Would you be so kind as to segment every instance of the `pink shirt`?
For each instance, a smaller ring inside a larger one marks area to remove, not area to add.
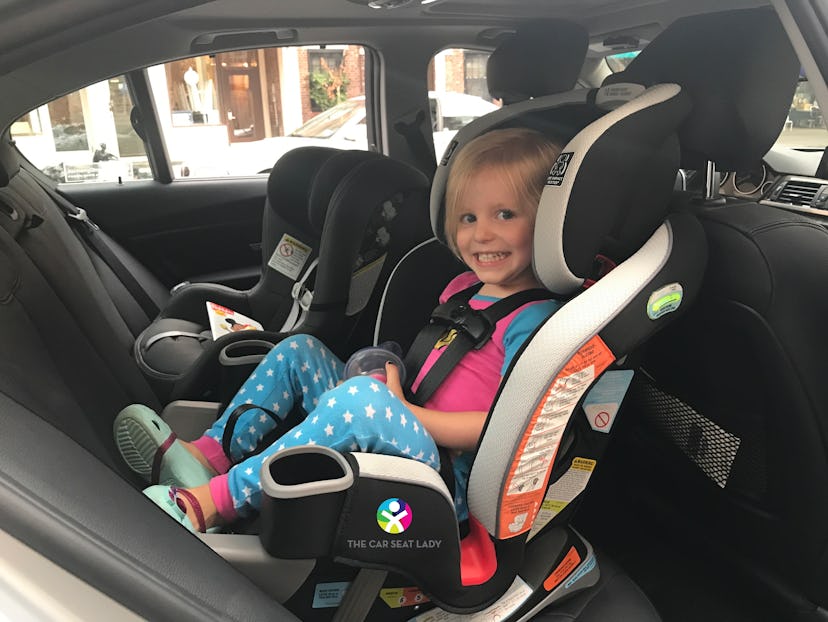
[[[559,304],[555,301],[534,301],[522,306],[497,322],[492,338],[479,350],[472,350],[466,354],[444,380],[424,406],[431,409],[447,412],[478,411],[488,411],[493,402],[506,366],[511,362],[506,360],[508,351],[511,356],[540,322],[558,308]],[[455,277],[446,287],[438,299],[441,304],[457,293],[479,282],[474,272],[466,272]],[[416,389],[448,344],[437,342],[414,380],[412,388]],[[540,304],[545,306],[535,309],[530,322],[520,322],[520,330],[508,330],[514,319],[529,307]],[[484,309],[496,302],[496,298],[475,295],[468,302],[473,309]]]

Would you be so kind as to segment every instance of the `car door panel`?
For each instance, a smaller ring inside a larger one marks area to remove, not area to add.
[[[261,226],[267,178],[263,177],[186,180],[165,184],[152,181],[136,181],[123,184],[83,184],[63,185],[60,189],[73,203],[87,210],[91,218],[105,231],[126,247],[145,266],[170,287],[184,280],[218,282],[234,287],[247,287],[257,280],[261,267]]]

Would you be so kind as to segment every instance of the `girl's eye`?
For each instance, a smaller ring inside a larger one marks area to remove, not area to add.
[[[475,216],[471,214],[464,214],[460,216],[460,222],[463,224],[469,224],[475,222]]]
[[[499,210],[497,215],[499,219],[504,220],[509,220],[515,217],[514,211],[509,209],[502,209],[504,210]]]

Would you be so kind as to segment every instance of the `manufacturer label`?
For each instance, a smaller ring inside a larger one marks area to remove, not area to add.
[[[287,234],[283,234],[268,262],[269,267],[293,280],[297,279],[312,249],[308,246],[297,239]]]

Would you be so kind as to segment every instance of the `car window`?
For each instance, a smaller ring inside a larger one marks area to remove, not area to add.
[[[130,115],[133,106],[126,79],[119,76],[92,85],[56,99],[32,111],[15,121],[11,128],[12,136],[22,154],[46,174],[59,183],[130,181],[136,179],[153,178],[143,143],[131,126]]]
[[[458,130],[476,118],[496,110],[500,104],[492,99],[488,91],[486,80],[486,66],[490,53],[478,50],[453,48],[441,51],[432,58],[428,68],[429,97],[435,152],[439,159],[452,138]]]
[[[828,145],[828,130],[826,126],[825,116],[817,100],[812,87],[806,76],[802,73],[791,103],[787,118],[776,144],[780,146],[801,150],[824,150]]]
[[[229,52],[180,60],[149,68],[150,79],[163,134],[176,177],[246,176],[267,173],[280,156],[296,147],[316,145],[347,149],[368,149],[365,115],[365,49],[355,45],[327,45],[272,48]]]

